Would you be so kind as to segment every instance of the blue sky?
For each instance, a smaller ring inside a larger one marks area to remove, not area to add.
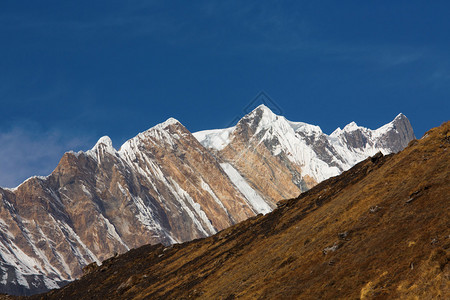
[[[109,135],[117,149],[126,140],[170,117],[178,119],[191,131],[224,127],[245,113],[244,109],[260,91],[265,91],[288,119],[319,125],[326,134],[353,121],[370,128],[376,128],[392,120],[398,113],[403,112],[410,120],[418,138],[427,130],[448,120],[450,88],[450,5],[447,1],[185,1],[0,1],[0,186],[13,187],[31,175],[47,175],[54,169],[63,153],[69,150],[88,150],[102,135]]]

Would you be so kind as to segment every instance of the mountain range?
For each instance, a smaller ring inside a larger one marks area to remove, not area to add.
[[[414,140],[400,153],[387,155],[377,154],[357,164],[340,175],[325,180],[296,198],[280,201],[272,212],[250,218],[209,237],[175,245],[146,245],[109,259],[100,266],[93,264],[88,267],[84,276],[62,288],[43,295],[35,295],[32,299],[329,299],[448,299],[450,295],[450,249],[449,212],[450,194],[450,121],[429,131],[419,140]]]
[[[410,123],[402,113],[391,122],[375,130],[360,127],[353,122],[329,135],[323,133],[319,127],[300,122],[292,122],[275,114],[267,106],[261,105],[242,118],[234,127],[190,133],[180,122],[172,118],[141,133],[126,142],[116,151],[109,137],[101,137],[91,150],[65,153],[51,175],[31,177],[14,189],[0,188],[0,292],[21,295],[33,294],[60,287],[81,276],[83,268],[94,262],[98,265],[111,257],[146,244],[162,244],[167,246],[210,236],[231,226],[260,214],[267,214],[276,208],[280,200],[294,198],[323,181],[347,170],[360,161],[379,152],[386,154],[402,151],[415,137]]]

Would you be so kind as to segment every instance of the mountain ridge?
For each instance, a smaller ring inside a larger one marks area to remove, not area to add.
[[[113,146],[111,139],[106,136],[100,138],[91,150],[65,153],[53,173],[44,177],[31,177],[14,189],[0,189],[0,218],[6,226],[0,226],[0,269],[3,270],[0,291],[17,294],[42,292],[47,288],[53,288],[81,276],[83,267],[93,262],[99,263],[117,253],[121,253],[148,243],[169,245],[208,236],[261,213],[266,214],[276,207],[278,200],[295,197],[317,184],[319,180],[307,174],[305,167],[292,158],[293,154],[285,150],[300,151],[289,142],[300,144],[305,151],[298,154],[318,160],[326,140],[323,135],[315,136],[314,125],[297,122],[296,133],[284,117],[276,116],[266,107],[260,107],[261,111],[255,110],[254,114],[268,117],[268,121],[249,114],[235,125],[236,130],[228,134],[234,139],[219,151],[208,149],[177,120],[171,118],[140,133],[127,141],[117,151]],[[282,138],[286,129],[291,133],[292,140]],[[282,125],[276,128],[270,127],[278,122]],[[329,167],[328,163],[322,160],[321,165]],[[393,137],[398,136],[399,132],[393,132]],[[302,126],[309,130],[302,131]]]
[[[282,201],[272,213],[253,217],[209,237],[168,247],[161,245],[147,245],[110,259],[101,266],[92,268],[80,279],[61,289],[42,295],[36,295],[32,299],[86,298],[99,299],[106,296],[111,299],[173,299],[178,298],[219,299],[283,299],[290,298],[313,299],[337,299],[422,298],[426,299],[445,298],[450,294],[450,246],[448,222],[449,215],[450,121],[440,127],[432,129],[421,139],[410,142],[408,147],[399,153],[385,156],[379,153],[365,160],[338,176],[327,179],[298,197]]]

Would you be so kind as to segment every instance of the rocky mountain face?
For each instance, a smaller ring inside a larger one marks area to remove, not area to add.
[[[319,127],[303,123],[287,121],[284,117],[274,115],[266,106],[260,106],[238,122],[235,127],[192,134],[178,121],[171,119],[137,135],[115,150],[109,137],[102,137],[90,151],[75,153],[70,151],[64,155],[55,170],[48,177],[32,177],[14,189],[0,189],[0,292],[15,294],[32,294],[59,287],[81,276],[82,268],[93,262],[98,264],[112,256],[146,244],[163,244],[167,246],[208,236],[261,213],[266,214],[273,210],[279,200],[294,197],[323,180],[340,173],[359,161],[379,151],[387,153],[400,151],[414,136],[408,120],[402,115],[397,116],[394,121],[376,130],[369,130],[352,123],[328,136],[321,131]]]
[[[422,139],[411,142],[407,148],[399,153],[385,156],[379,153],[337,176],[326,180],[296,198],[278,202],[278,207],[270,213],[253,217],[207,238],[170,246],[158,245],[146,245],[105,261],[101,267],[92,266],[84,276],[61,289],[52,291],[44,295],[35,295],[32,299],[285,299],[448,299],[450,292],[450,232],[448,221],[450,217],[450,121],[440,127],[431,130]]]
[[[372,130],[358,126],[353,122],[341,129],[336,129],[331,135],[327,135],[321,131],[320,127],[300,122],[292,122],[281,116],[276,115],[265,106],[261,105],[252,112],[241,119],[235,127],[219,130],[213,130],[194,133],[198,140],[217,157],[224,162],[233,166],[247,181],[251,187],[259,192],[266,202],[273,204],[280,200],[294,197],[326,179],[347,170],[358,162],[381,151],[384,154],[395,153],[403,149],[415,137],[410,122],[403,114],[399,114],[393,121],[376,130]]]

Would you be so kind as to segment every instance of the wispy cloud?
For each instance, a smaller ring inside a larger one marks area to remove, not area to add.
[[[57,165],[59,160],[64,152],[74,149],[80,149],[87,144],[87,139],[70,137],[65,136],[64,133],[56,130],[48,130],[44,131],[37,129],[36,124],[29,123],[14,127],[6,131],[0,133],[0,186],[5,187],[15,187],[29,177],[35,175],[45,176],[50,174]]]

